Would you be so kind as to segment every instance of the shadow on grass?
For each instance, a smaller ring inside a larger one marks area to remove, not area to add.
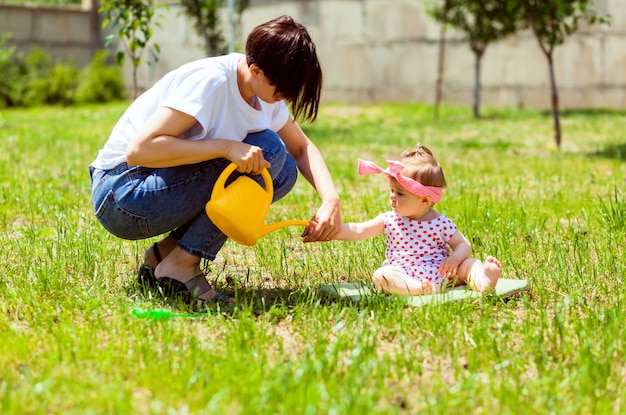
[[[597,108],[593,109],[561,109],[559,112],[560,117],[579,117],[583,116],[586,117],[618,115],[624,115],[624,111],[615,109],[605,108]],[[552,110],[544,110],[539,113],[543,116],[548,117],[552,116]]]
[[[615,109],[603,108],[598,108],[596,109],[567,109],[561,110],[559,114],[561,118],[595,117],[624,115],[624,111]],[[595,152],[588,153],[587,157],[598,157],[623,161],[626,160],[626,143],[622,143],[620,144],[612,144],[605,147],[605,148]],[[542,116],[552,116],[552,111],[546,110],[541,112]]]
[[[481,142],[480,140],[470,139],[457,139],[453,142],[457,149],[468,150],[478,150],[491,149],[495,151],[506,151],[510,149],[515,146],[515,144],[501,139],[498,139],[492,142]]]
[[[626,142],[621,144],[613,144],[609,145],[602,149],[596,152],[588,153],[588,157],[597,158],[601,157],[602,158],[613,159],[617,160],[626,161]]]
[[[217,313],[230,316],[234,316],[243,309],[257,316],[269,314],[278,319],[288,316],[291,310],[313,306],[329,306],[338,301],[319,294],[317,286],[304,286],[300,288],[290,289],[276,287],[266,288],[250,287],[246,288],[228,287],[216,287],[217,291],[235,299],[233,304],[212,301],[202,302],[190,302],[188,296],[182,295],[168,295],[157,288],[141,284],[135,280],[129,280],[124,288],[129,297],[134,297],[145,303],[150,302],[149,310],[160,310],[164,309],[173,314],[182,313],[206,313],[210,314]]]
[[[238,318],[241,314],[268,317],[275,321],[283,320],[294,314],[309,313],[316,308],[323,307],[346,308],[360,310],[369,310],[388,313],[393,310],[405,310],[417,307],[408,305],[403,298],[379,294],[368,295],[356,301],[345,298],[338,298],[320,291],[318,286],[309,286],[293,289],[271,288],[250,288],[234,290],[222,290],[223,293],[234,296],[236,300],[234,304],[230,305],[219,304],[214,302],[208,302],[196,305],[190,305],[184,298],[166,297],[157,290],[143,286],[136,282],[131,281],[126,288],[130,296],[138,296],[143,302],[147,301],[151,303],[150,307],[141,311],[147,314],[140,318],[157,320],[170,318],[151,317],[150,313],[165,310],[167,314],[174,316],[190,316],[197,317],[209,315],[220,315],[232,318]],[[469,298],[459,301],[425,304],[418,308],[434,308],[438,310],[443,306],[450,312],[457,312],[461,309],[474,308],[486,305],[491,306],[507,304],[514,296],[508,297],[485,296]]]

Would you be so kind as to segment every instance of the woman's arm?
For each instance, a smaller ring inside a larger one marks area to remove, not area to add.
[[[166,107],[160,107],[148,120],[130,143],[127,149],[127,162],[131,165],[139,165],[147,167],[169,167],[196,163],[216,158],[225,158],[238,164],[238,171],[248,173],[259,174],[264,167],[269,167],[269,163],[264,160],[261,148],[236,141],[221,139],[199,140],[189,140],[177,138],[198,123],[195,118],[185,113]]]
[[[295,160],[300,172],[314,188],[322,200],[322,204],[311,220],[315,222],[315,226],[308,226],[303,233],[304,242],[320,241],[333,239],[340,230],[341,222],[340,200],[331,176],[320,152],[304,133],[296,122],[291,117],[278,133],[285,144],[288,151]]]

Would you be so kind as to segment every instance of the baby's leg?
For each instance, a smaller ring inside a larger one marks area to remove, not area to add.
[[[484,263],[474,258],[469,258],[463,261],[459,267],[457,274],[459,278],[459,282],[467,284],[471,289],[483,293],[495,289],[498,280],[501,273],[502,267],[501,262],[492,256],[487,256]]]
[[[400,267],[386,266],[375,271],[372,280],[377,290],[396,295],[407,296],[414,296],[432,294],[432,288],[429,280],[419,280],[409,277]]]

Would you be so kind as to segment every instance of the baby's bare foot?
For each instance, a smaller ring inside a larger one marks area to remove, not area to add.
[[[432,290],[433,290],[432,286],[429,280],[422,280],[421,282],[422,288],[421,293],[416,295],[427,295],[432,294]]]
[[[487,256],[483,264],[483,269],[482,275],[478,275],[474,280],[474,289],[480,293],[484,293],[493,290],[496,286],[502,269],[502,265],[499,260],[498,260],[492,256]]]
[[[442,284],[432,284],[431,282],[431,292],[427,294],[440,294],[442,291]]]
[[[433,286],[429,280],[414,280],[414,282],[405,294],[401,295],[420,296],[425,295],[429,295],[433,293]]]

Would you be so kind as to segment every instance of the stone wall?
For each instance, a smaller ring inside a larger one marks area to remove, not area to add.
[[[288,14],[307,26],[317,46],[325,77],[323,100],[347,103],[433,102],[438,48],[439,25],[425,14],[422,0],[251,0],[251,6],[243,15],[236,42],[238,49],[242,50],[246,34],[256,25],[279,15]],[[626,108],[626,55],[623,51],[626,41],[626,10],[622,0],[596,0],[595,7],[601,13],[612,14],[612,25],[584,27],[554,51],[555,67],[562,108]],[[547,61],[530,32],[524,32],[504,41],[489,46],[482,62],[482,104],[488,106],[550,108]],[[84,63],[90,47],[101,43],[101,35],[94,33],[99,26],[91,13],[80,9],[64,11],[40,8],[18,12],[16,6],[0,6],[0,32],[13,32],[18,45],[37,44],[61,57],[73,56],[77,64]],[[180,5],[171,4],[168,11],[160,11],[162,28],[155,28],[154,39],[161,47],[160,60],[152,66],[142,64],[139,73],[141,88],[147,88],[167,72],[188,61],[204,57],[202,43],[183,14]],[[474,57],[459,33],[448,32],[445,57],[444,102],[471,106],[474,81]],[[124,69],[130,86],[130,67],[128,63]]]
[[[66,6],[62,7],[22,6],[0,4],[0,33],[11,33],[10,44],[14,45],[21,51],[26,53],[34,47],[39,47],[56,59],[71,60],[80,68],[90,62],[95,50],[102,47],[103,43],[99,21],[96,9]]]
[[[432,102],[434,98],[439,32],[439,25],[425,14],[423,0],[370,0],[286,1],[252,0],[253,8],[244,15],[244,34],[258,23],[281,14],[290,14],[308,27],[316,43],[325,72],[324,96],[326,100],[357,103],[362,102],[409,101]],[[603,107],[626,108],[626,55],[623,51],[626,44],[626,10],[623,0],[596,0],[595,7],[600,14],[612,14],[612,24],[607,27],[584,27],[554,52],[554,60],[562,108],[594,108]],[[484,105],[521,107],[550,108],[550,99],[547,61],[531,32],[524,32],[504,41],[489,46],[482,61],[482,101]],[[444,101],[471,106],[474,81],[474,56],[459,34],[448,32],[445,53]]]

